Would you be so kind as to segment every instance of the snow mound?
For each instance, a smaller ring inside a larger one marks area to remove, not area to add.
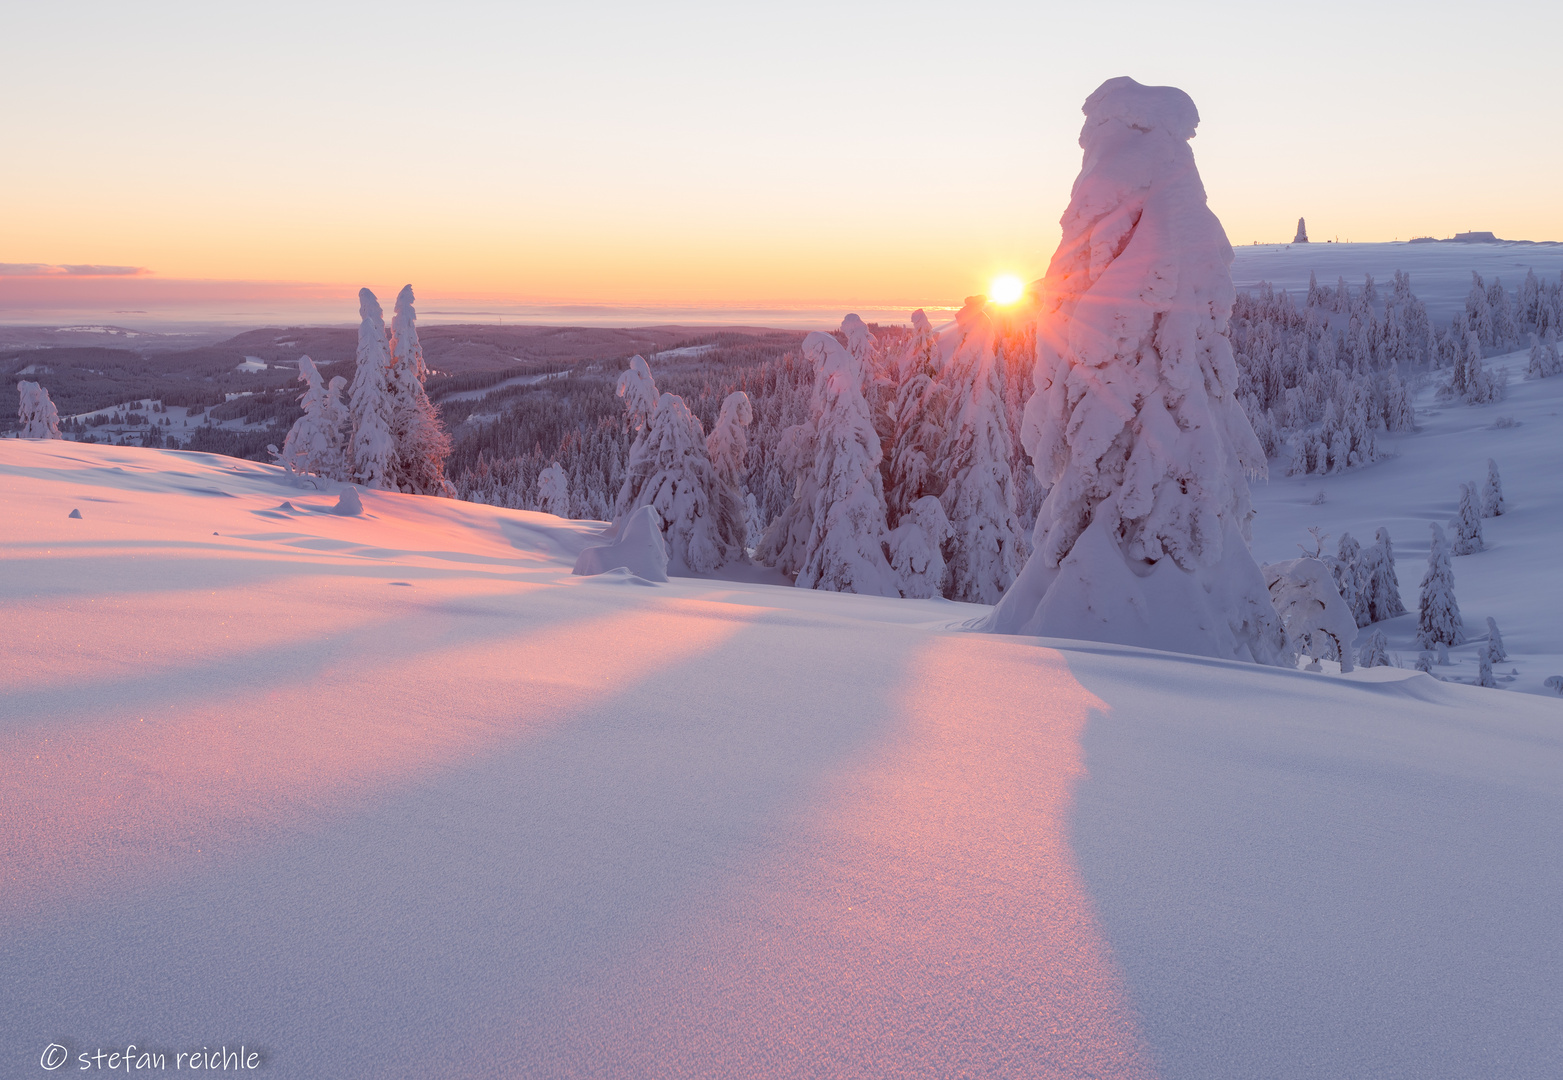
[[[341,516],[358,516],[363,514],[364,510],[362,502],[356,488],[349,486],[340,493],[336,506],[330,511]]]
[[[661,520],[655,508],[647,503],[631,513],[617,531],[617,538],[613,543],[589,547],[580,553],[573,570],[575,575],[594,576],[622,569],[648,582],[667,582],[668,553],[662,535]]]

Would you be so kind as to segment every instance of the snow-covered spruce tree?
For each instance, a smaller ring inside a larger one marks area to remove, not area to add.
[[[1064,236],[1044,279],[1037,332],[1036,389],[1025,410],[1023,439],[1043,485],[1049,489],[1036,525],[1033,555],[984,627],[994,631],[1099,640],[1276,664],[1292,662],[1285,633],[1247,544],[1252,511],[1246,476],[1265,474],[1266,458],[1234,393],[1238,378],[1226,330],[1235,295],[1230,274],[1232,250],[1207,201],[1188,142],[1199,120],[1194,104],[1183,91],[1116,78],[1105,83],[1085,102],[1084,163],[1062,222]]]
[[[950,389],[947,419],[935,470],[946,482],[940,499],[952,532],[946,547],[946,594],[950,599],[996,605],[1019,573],[1021,540],[1010,459],[1001,373],[996,361],[993,328],[984,310],[985,297],[970,297],[957,316],[957,334],[951,356],[945,367],[945,380]]]
[[[813,464],[810,482],[800,485],[800,495],[811,495],[810,529],[795,583],[798,587],[896,597],[900,591],[884,551],[888,535],[884,497],[879,469],[882,451],[862,389],[864,376],[860,361],[829,334],[814,331],[805,338],[801,349],[817,369],[813,407]]]
[[[1392,666],[1388,653],[1387,638],[1381,630],[1374,630],[1369,636],[1359,653],[1358,665],[1363,668],[1370,668],[1380,666]]]
[[[886,493],[888,521],[895,526],[915,502],[928,495],[940,495],[945,485],[935,468],[943,438],[948,396],[947,389],[940,379],[943,362],[939,339],[921,308],[911,315],[912,333],[899,359],[898,382]]]
[[[703,574],[745,557],[741,534],[723,530],[726,523],[717,512],[715,494],[720,484],[707,454],[704,428],[680,396],[663,392],[643,434],[632,447],[625,478],[616,507],[616,520],[622,522],[643,505],[655,507],[660,518],[671,574]]]
[[[341,397],[347,381],[339,375],[326,384],[311,358],[306,355],[299,359],[299,381],[306,383],[306,389],[300,400],[303,412],[287,434],[278,462],[298,477],[312,475],[330,480],[343,481],[350,479],[347,457],[349,416]]]
[[[1391,539],[1386,528],[1378,528],[1374,545],[1364,551],[1362,580],[1366,583],[1367,610],[1370,622],[1379,622],[1407,614],[1400,592]]]
[[[748,454],[747,428],[753,422],[754,414],[749,396],[744,391],[732,391],[724,399],[715,424],[706,441],[707,454],[715,473],[716,487],[713,496],[719,522],[718,531],[724,535],[734,537],[740,550],[745,550],[750,542],[748,536],[749,502],[743,483]]]
[[[18,382],[20,430],[17,437],[27,439],[61,439],[57,410],[46,389],[37,382],[23,380]]]
[[[1339,661],[1343,674],[1353,670],[1351,645],[1358,629],[1349,610],[1336,589],[1330,569],[1318,558],[1305,557],[1266,565],[1262,570],[1269,594],[1293,649],[1310,654],[1314,661],[1331,659]]]
[[[1492,314],[1486,286],[1480,274],[1472,270],[1473,285],[1466,301],[1466,316],[1462,331],[1474,332],[1482,346],[1493,344],[1493,333]]]
[[[1559,352],[1556,329],[1549,329],[1544,339],[1538,337],[1535,333],[1531,333],[1531,347],[1526,379],[1538,379],[1550,377],[1563,373],[1563,359]]]
[[[620,375],[615,392],[625,403],[626,415],[632,434],[638,437],[643,433],[658,403],[659,395],[654,379],[644,358],[637,354],[630,359],[628,368]]]
[[[1500,517],[1505,511],[1502,483],[1495,460],[1490,458],[1487,460],[1488,470],[1481,489],[1481,517]]]
[[[1492,665],[1489,655],[1484,649],[1478,652],[1478,675],[1474,683],[1477,687],[1490,688],[1497,688],[1497,684],[1493,674]]]
[[[1508,655],[1501,634],[1493,617],[1488,617],[1486,621],[1488,633],[1484,651],[1492,663],[1499,663],[1508,660]]]
[[[935,496],[922,496],[902,515],[899,524],[889,532],[888,545],[891,566],[895,573],[901,595],[910,598],[934,598],[943,595],[946,570],[943,547],[951,536],[951,528],[942,506]]]
[[[538,500],[541,511],[562,518],[569,518],[571,505],[569,479],[563,468],[558,462],[554,462],[540,473],[538,479]]]
[[[356,356],[356,370],[349,393],[348,404],[351,425],[350,462],[353,480],[369,488],[395,491],[397,448],[394,430],[395,403],[391,389],[391,360],[381,306],[371,291],[364,287],[359,293],[361,319]]]
[[[1458,556],[1480,553],[1484,548],[1479,508],[1476,493],[1476,486],[1472,483],[1462,483],[1459,505],[1456,516],[1448,523],[1455,534],[1452,546],[1452,554]]]
[[[1340,596],[1352,613],[1356,625],[1361,628],[1369,625],[1371,621],[1369,609],[1369,584],[1360,545],[1349,533],[1343,532],[1338,543],[1337,554],[1333,559],[1325,560],[1330,567]]]
[[[1454,593],[1454,579],[1448,545],[1442,528],[1436,523],[1431,523],[1432,538],[1428,559],[1428,568],[1421,583],[1421,593],[1416,640],[1420,648],[1429,649],[1441,644],[1446,646],[1463,644],[1465,637],[1463,623]]]
[[[413,287],[407,284],[399,293],[394,310],[391,339],[391,364],[388,376],[388,388],[392,401],[392,433],[396,443],[394,483],[399,490],[420,494],[453,497],[455,492],[444,475],[444,463],[451,450],[451,441],[425,391],[427,369],[416,329]]]
[[[1499,401],[1504,397],[1505,374],[1488,368],[1484,361],[1482,348],[1474,331],[1466,334],[1466,351],[1463,368],[1464,384],[1463,393],[1456,395],[1470,404],[1484,404]]]

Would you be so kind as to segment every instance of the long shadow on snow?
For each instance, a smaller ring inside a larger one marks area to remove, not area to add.
[[[1544,702],[1414,678],[1403,683],[1367,683],[1131,649],[1062,643],[1072,673],[1112,708],[1094,716],[1082,738],[1087,772],[1076,793],[1072,832],[1079,864],[1167,1080],[1218,1078],[1556,1076],[1563,1035],[1563,925],[1556,908],[1563,886],[1557,839],[1563,835],[1563,712]]]

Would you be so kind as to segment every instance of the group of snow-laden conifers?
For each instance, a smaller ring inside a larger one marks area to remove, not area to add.
[[[389,338],[380,304],[368,288],[359,291],[361,319],[352,387],[339,375],[326,383],[308,355],[299,360],[300,380],[308,385],[301,402],[304,412],[289,431],[277,461],[300,477],[313,476],[359,484],[367,488],[431,495],[452,495],[443,470],[451,443],[425,390],[427,370],[417,332],[413,290],[409,284],[398,294]]]
[[[909,333],[882,337],[851,315],[836,334],[812,332],[801,343],[806,369],[789,422],[761,452],[782,492],[744,490],[752,403],[741,390],[729,394],[710,433],[677,394],[660,393],[646,360],[635,356],[617,384],[634,438],[603,544],[581,557],[580,573],[626,567],[643,576],[702,575],[751,558],[774,567],[801,587],[884,596],[937,597],[994,605],[973,629],[1119,643],[1277,665],[1294,665],[1300,646],[1351,666],[1349,643],[1365,610],[1399,615],[1398,586],[1366,606],[1342,595],[1339,568],[1316,556],[1260,570],[1250,551],[1250,479],[1267,473],[1267,450],[1254,428],[1276,423],[1274,410],[1239,380],[1230,324],[1236,296],[1230,272],[1233,251],[1206,198],[1190,146],[1199,114],[1183,91],[1117,78],[1104,83],[1084,104],[1083,161],[1048,272],[1018,307],[1004,310],[973,297],[948,326],[936,328],[918,311]],[[301,366],[306,410],[279,456],[292,469],[392,490],[443,494],[445,438],[426,395],[409,287],[399,298],[388,344],[378,303],[364,290],[356,377],[345,402],[340,378],[325,387],[307,359]],[[1405,389],[1392,374],[1361,382],[1338,379],[1342,402],[1320,401],[1346,414],[1302,472],[1371,460],[1371,448],[1354,443],[1367,420],[1391,429],[1410,423]],[[1394,359],[1426,321],[1398,278],[1389,330],[1358,333],[1356,348]],[[540,505],[560,511],[570,505],[569,477],[556,464],[539,477]],[[1394,575],[1387,534],[1371,552]],[[1286,413],[1285,424],[1309,422],[1300,405]],[[1373,569],[1366,579],[1382,592],[1384,575]],[[1286,370],[1268,389],[1284,397]],[[1469,385],[1480,361],[1460,364]]]

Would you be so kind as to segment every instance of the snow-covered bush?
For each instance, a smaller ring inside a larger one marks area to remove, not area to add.
[[[303,412],[289,430],[277,461],[297,477],[310,475],[336,481],[350,480],[348,459],[349,415],[341,397],[347,381],[339,375],[325,383],[312,359],[306,355],[299,359],[299,381],[306,383],[306,389],[300,400]]]
[[[1464,642],[1465,634],[1458,604],[1454,594],[1454,579],[1448,544],[1442,528],[1435,522],[1430,524],[1432,536],[1427,570],[1421,583],[1421,592],[1416,641],[1423,648],[1432,648],[1438,645],[1458,645]]]
[[[1428,651],[1422,651],[1415,662],[1415,669],[1420,672],[1432,674],[1433,666],[1435,661],[1434,654]]]
[[[563,468],[556,462],[543,470],[538,479],[538,500],[543,511],[561,518],[569,518],[571,509],[569,479]]]
[[[1315,659],[1334,659],[1339,661],[1343,673],[1353,671],[1351,646],[1358,629],[1349,609],[1336,590],[1330,568],[1319,559],[1305,557],[1266,565],[1263,571],[1269,594],[1293,648]]]
[[[946,565],[941,547],[951,538],[951,528],[940,501],[933,496],[925,496],[915,502],[901,517],[900,523],[889,533],[887,543],[891,566],[896,575],[901,595],[910,598],[934,598],[943,594]]]
[[[575,575],[592,576],[622,568],[647,581],[667,582],[669,558],[664,540],[662,523],[653,505],[643,505],[631,513],[619,526],[616,539],[608,544],[589,547],[582,551],[573,569]]]
[[[1382,630],[1374,630],[1369,636],[1359,652],[1358,663],[1360,667],[1369,668],[1380,666],[1393,666],[1388,654],[1387,640]]]
[[[46,389],[37,382],[23,380],[18,382],[20,430],[17,437],[27,439],[61,439],[57,410]]]
[[[1023,440],[1047,495],[1037,521],[1032,556],[983,628],[997,631],[1110,641],[1269,663],[1289,662],[1285,633],[1248,547],[1251,508],[1247,476],[1265,474],[1265,455],[1235,395],[1238,377],[1226,331],[1235,295],[1229,270],[1233,254],[1220,223],[1209,208],[1189,144],[1199,120],[1193,102],[1180,89],[1144,86],[1122,76],[1105,82],[1084,104],[1083,166],[1062,222],[1064,235],[1040,291],[1033,395],[1025,409]]]
[[[1481,489],[1481,517],[1500,517],[1505,511],[1502,483],[1495,460],[1490,458],[1487,462],[1488,467],[1487,474]]]
[[[1475,483],[1462,483],[1459,505],[1456,516],[1450,520],[1449,527],[1455,534],[1452,547],[1452,554],[1457,556],[1478,553],[1484,549],[1480,512],[1478,507]]]

